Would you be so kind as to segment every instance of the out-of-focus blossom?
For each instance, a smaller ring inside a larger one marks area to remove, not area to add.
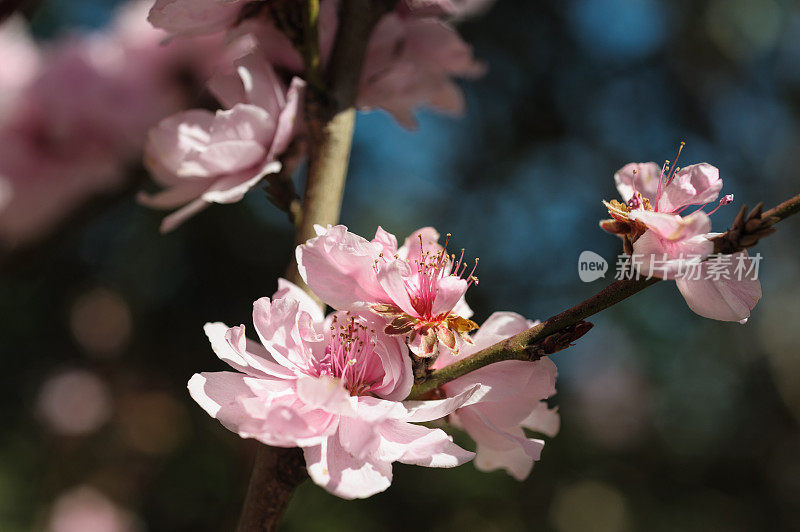
[[[316,226],[317,236],[297,248],[297,264],[303,279],[323,301],[338,310],[373,310],[388,320],[385,333],[405,337],[410,348],[417,356],[434,359],[439,352],[439,345],[457,354],[462,344],[471,342],[468,332],[478,327],[469,318],[473,313],[463,298],[468,287],[477,281],[474,267],[470,270],[462,257],[457,260],[438,243],[439,233],[429,226],[416,231],[406,239],[404,245],[398,248],[396,237],[379,227],[372,242],[349,232],[344,225],[324,227]]]
[[[37,400],[37,412],[50,429],[59,434],[70,436],[82,435],[95,431],[110,418],[112,407],[110,393],[105,383],[93,373],[83,370],[72,370],[52,377],[46,381],[39,392]]]
[[[724,264],[712,264],[706,260],[713,251],[710,214],[733,201],[733,195],[725,195],[713,210],[707,213],[701,209],[716,200],[722,188],[722,181],[716,168],[706,163],[696,164],[680,169],[674,164],[671,169],[666,164],[662,167],[652,163],[630,163],[615,174],[614,179],[624,203],[615,200],[604,202],[613,219],[601,221],[601,227],[607,231],[621,236],[631,243],[637,269],[644,275],[675,280],[689,307],[699,315],[717,320],[746,322],[752,310],[761,297],[761,281],[741,274],[749,270],[750,262],[746,251],[735,254]],[[689,206],[698,206],[697,210],[687,215],[683,213]],[[718,273],[709,275],[712,268]]]
[[[209,48],[203,43],[166,50],[161,44],[166,34],[150,27],[143,19],[145,3],[139,2],[124,6],[106,31],[63,38],[36,52],[20,37],[12,50],[21,50],[10,63],[11,71],[3,64],[3,79],[8,74],[16,82],[17,90],[8,90],[8,83],[0,81],[0,160],[0,245],[14,247],[42,237],[73,210],[93,197],[120,189],[126,184],[128,171],[140,155],[147,130],[165,116],[185,106],[188,98],[187,78],[204,78],[209,74],[217,46]],[[178,76],[175,72],[190,72],[191,76]]]
[[[579,370],[577,380],[574,385],[575,390],[574,401],[564,406],[577,414],[581,428],[593,440],[601,445],[611,449],[622,450],[632,447],[642,440],[652,422],[653,396],[652,385],[638,369],[605,357],[599,362],[582,366]]]
[[[518,480],[523,480],[529,475],[535,460],[539,459],[544,443],[541,439],[527,437],[524,428],[553,437],[559,430],[559,415],[543,401],[555,393],[556,367],[550,359],[546,357],[534,362],[520,361],[502,361],[481,368],[442,386],[442,390],[449,396],[455,396],[478,383],[489,390],[477,403],[460,408],[448,418],[454,425],[462,427],[477,444],[475,467],[484,471],[503,469]],[[534,323],[517,314],[509,312],[494,312],[472,337],[473,344],[465,347],[461,356],[467,356],[531,327]],[[460,359],[444,352],[434,364],[433,369],[445,367]]]
[[[416,127],[414,110],[425,105],[437,110],[459,115],[464,109],[464,99],[462,91],[452,79],[456,77],[470,78],[482,75],[485,70],[484,65],[474,59],[470,46],[465,43],[451,26],[435,18],[405,18],[395,14],[388,14],[380,21],[368,46],[357,102],[360,108],[381,108],[391,113],[400,124],[408,128]]]
[[[81,486],[72,489],[59,496],[53,506],[46,530],[48,532],[133,532],[140,529],[136,525],[134,517],[127,511],[120,507],[94,488],[87,486]]]
[[[132,331],[132,319],[130,309],[126,301],[118,294],[108,289],[95,289],[80,296],[75,302],[70,311],[70,328],[78,343],[89,353],[96,356],[108,356],[119,352],[129,342]]]
[[[249,0],[156,0],[149,13],[148,18],[152,25],[175,35],[188,36],[203,35],[222,31],[228,28],[236,21],[243,6],[247,4]]]
[[[410,359],[402,340],[386,335],[370,321],[372,316],[339,312],[325,318],[315,302],[293,284],[282,280],[273,299],[263,298],[254,303],[253,321],[261,343],[246,340],[244,326],[230,328],[220,323],[206,324],[206,332],[216,354],[239,372],[196,373],[189,382],[190,394],[207,412],[242,437],[255,438],[268,445],[303,448],[309,473],[314,482],[342,498],[362,498],[387,489],[392,479],[391,465],[394,461],[431,467],[453,467],[470,460],[474,455],[458,447],[444,431],[413,424],[442,418],[474,397],[479,387],[475,386],[454,397],[442,400],[401,402],[409,393],[412,383]]]
[[[137,452],[150,455],[160,455],[169,453],[182,443],[187,434],[188,421],[185,402],[161,391],[136,391],[126,392],[119,400],[117,427],[120,436],[128,447]]]
[[[145,162],[153,177],[167,189],[153,196],[140,195],[140,200],[148,206],[165,209],[183,206],[163,221],[162,232],[170,231],[189,217],[213,203],[235,203],[268,174],[280,171],[282,165],[277,159],[288,147],[296,131],[297,115],[301,104],[304,82],[295,77],[288,89],[283,86],[271,66],[248,56],[237,63],[240,80],[219,77],[213,85],[220,100],[232,108],[215,112],[199,109],[182,112],[165,119],[150,131],[145,150]]]

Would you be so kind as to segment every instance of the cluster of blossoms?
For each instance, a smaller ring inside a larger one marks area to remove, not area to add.
[[[268,445],[303,448],[309,476],[319,485],[342,498],[364,498],[386,489],[391,483],[393,462],[435,467],[455,467],[474,458],[480,470],[503,469],[519,480],[527,477],[545,442],[527,435],[525,429],[552,436],[558,431],[558,415],[544,401],[555,393],[556,366],[546,357],[533,362],[503,360],[445,384],[430,400],[407,401],[414,380],[413,369],[422,360],[436,370],[534,325],[511,311],[493,313],[474,335],[466,334],[474,328],[464,296],[474,272],[465,277],[464,268],[438,244],[439,235],[429,227],[415,232],[399,248],[395,236],[379,228],[371,241],[349,232],[344,226],[317,227],[318,236],[297,248],[297,258],[303,278],[316,295],[336,310],[327,317],[305,292],[283,279],[273,297],[260,299],[254,303],[253,322],[259,342],[247,339],[244,325],[230,328],[221,323],[208,323],[205,329],[215,354],[238,372],[196,373],[189,382],[190,394],[207,412],[242,437],[256,439]],[[477,444],[476,454],[460,448],[444,430],[417,424],[427,422],[447,423],[464,429]]]
[[[724,266],[725,271],[709,272],[709,268],[720,269],[720,263],[705,260],[714,252],[713,238],[720,234],[711,232],[710,214],[733,201],[733,195],[724,195],[714,209],[707,213],[702,209],[717,200],[723,185],[717,168],[706,163],[695,164],[684,168],[677,167],[677,158],[671,169],[668,162],[660,167],[655,163],[630,163],[613,175],[617,188],[624,201],[604,202],[612,219],[601,221],[601,227],[610,233],[619,235],[625,240],[628,251],[641,258],[635,266],[642,275],[674,280],[690,308],[699,315],[717,320],[746,322],[762,294],[760,282],[757,278],[735,274],[734,268],[752,269],[747,251],[739,251]],[[686,210],[694,205],[697,209],[686,215]]]
[[[210,37],[190,47],[182,43],[168,48],[161,45],[167,35],[146,23],[148,2],[135,2],[122,6],[107,29],[90,34],[72,34],[44,44],[36,43],[29,35],[23,19],[13,18],[0,24],[0,49],[4,50],[0,74],[0,246],[8,248],[26,244],[45,235],[66,216],[93,196],[124,188],[139,160],[148,129],[164,117],[193,103],[201,89],[201,81],[210,76],[219,46]]]
[[[301,113],[306,74],[302,56],[291,36],[284,32],[280,19],[295,14],[300,4],[291,1],[275,2],[235,0],[157,0],[148,14],[151,23],[175,36],[174,43],[202,36],[224,34],[231,63],[212,78],[208,85],[223,107],[215,113],[204,110],[186,111],[166,119],[150,132],[145,162],[163,191],[153,196],[141,195],[142,202],[154,208],[178,209],[164,220],[161,231],[168,231],[211,203],[234,203],[268,175],[280,172],[290,152],[294,161],[302,156],[306,130]],[[445,112],[460,113],[464,107],[464,96],[452,78],[479,76],[485,67],[473,58],[470,47],[462,41],[447,20],[474,13],[488,4],[488,0],[405,0],[379,20],[369,41],[355,104],[361,109],[382,109],[392,114],[403,127],[415,127],[414,109],[425,105]],[[339,21],[340,0],[321,0],[318,21],[321,67],[326,68],[331,55]]]

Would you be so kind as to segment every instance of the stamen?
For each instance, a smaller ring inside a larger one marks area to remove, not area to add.
[[[708,213],[708,215],[710,215],[714,213],[722,206],[727,205],[733,202],[733,194],[729,194],[721,198],[717,206],[713,210]]]
[[[685,145],[685,141],[681,141],[673,166],[671,173],[668,177],[666,182],[665,187],[669,185],[674,178],[676,172],[680,169],[677,165],[681,152]]]

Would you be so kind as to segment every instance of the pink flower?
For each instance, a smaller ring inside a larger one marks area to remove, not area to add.
[[[419,357],[435,357],[439,353],[439,345],[457,354],[462,344],[472,342],[467,333],[478,326],[467,318],[473,313],[464,300],[464,295],[469,286],[478,281],[474,275],[475,267],[469,270],[462,256],[457,260],[438,244],[439,234],[431,227],[419,229],[406,239],[404,245],[398,248],[396,237],[379,227],[373,240],[369,241],[348,231],[344,225],[325,228],[317,226],[317,236],[297,248],[298,268],[306,283],[324,302],[339,310],[372,310],[390,320],[385,329],[386,334],[405,336],[410,349]]]
[[[184,206],[163,220],[161,230],[166,233],[211,203],[235,203],[268,174],[280,171],[281,165],[277,158],[289,145],[293,137],[304,83],[295,77],[287,91],[268,64],[261,63],[248,56],[237,62],[240,79],[238,86],[229,79],[221,79],[213,86],[222,102],[233,106],[215,113],[200,109],[182,112],[163,120],[157,127],[151,130],[145,148],[145,163],[155,179],[167,189],[153,196],[140,195],[140,200],[150,207],[166,209]]]
[[[473,398],[479,386],[447,399],[434,401],[402,401],[409,393],[412,383],[410,359],[402,341],[375,329],[370,315],[337,312],[326,318],[312,300],[293,284],[280,279],[278,291],[272,299],[262,298],[254,303],[253,321],[260,343],[245,339],[244,326],[229,328],[220,323],[207,324],[205,329],[215,353],[238,372],[196,373],[189,382],[189,391],[198,404],[229,429],[246,438],[254,438],[270,446],[303,447],[309,474],[314,481],[335,495],[345,498],[363,498],[384,490],[391,484],[391,465],[394,461],[431,467],[454,467],[471,459],[473,454],[456,446],[444,431],[413,424],[441,418]]]
[[[544,445],[544,440],[527,437],[523,429],[529,429],[553,437],[559,430],[559,416],[544,400],[555,394],[556,366],[550,359],[546,357],[534,362],[516,361],[504,361],[488,365],[442,386],[446,396],[457,396],[479,383],[484,391],[479,401],[461,407],[448,418],[450,422],[464,429],[477,444],[475,466],[483,472],[502,468],[518,480],[523,480],[528,476]],[[464,348],[463,355],[467,356],[516,334],[536,324],[513,312],[494,312],[472,337],[473,344]],[[437,370],[458,360],[449,353],[443,353],[432,367]]]
[[[733,195],[725,195],[708,215],[701,209],[716,200],[722,188],[722,181],[716,168],[704,162],[678,170],[674,164],[671,170],[666,162],[660,169],[655,163],[630,163],[614,175],[617,187],[625,203],[613,200],[605,203],[613,219],[601,222],[601,226],[608,231],[628,238],[632,244],[635,263],[640,273],[665,279],[674,279],[691,309],[702,316],[718,320],[746,322],[752,310],[761,297],[760,282],[756,279],[742,277],[736,269],[738,263],[749,263],[746,252],[738,254],[723,267],[713,266],[720,273],[710,276],[710,264],[706,260],[713,251],[710,214],[733,201]],[[685,217],[682,213],[693,204],[699,208]]]

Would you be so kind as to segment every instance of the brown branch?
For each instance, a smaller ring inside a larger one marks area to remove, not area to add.
[[[408,399],[424,399],[442,385],[475,370],[492,363],[507,360],[534,360],[548,353],[554,343],[564,349],[572,341],[578,338],[589,329],[581,330],[582,320],[616,304],[659,281],[656,277],[651,279],[619,280],[612,283],[595,295],[546,321],[450,365],[432,372],[425,380],[414,385]],[[755,221],[750,225],[762,231],[766,224],[770,227],[779,221],[800,211],[800,194],[793,198],[762,214],[760,206],[754,209],[752,218],[748,216],[746,224]],[[722,237],[728,236],[737,229],[735,224],[731,231],[724,233]],[[744,214],[739,215],[744,220]]]
[[[300,212],[295,214],[296,242],[301,244],[315,235],[314,226],[338,223],[355,122],[355,102],[368,41],[377,22],[395,3],[385,0],[343,0],[339,17],[339,27],[325,80],[317,78],[319,63],[316,21],[318,0],[305,0],[303,53],[307,71],[311,76],[306,97],[306,112],[309,149],[309,165],[304,198]],[[301,451],[297,448],[285,449],[259,445],[248,489],[238,527],[238,532],[275,531],[295,488],[307,477]],[[287,278],[310,292],[297,271],[296,264],[293,259],[287,271]]]
[[[294,490],[307,478],[303,453],[299,448],[284,448],[268,447],[259,443],[249,484],[237,530],[240,532],[251,531],[275,530]]]

